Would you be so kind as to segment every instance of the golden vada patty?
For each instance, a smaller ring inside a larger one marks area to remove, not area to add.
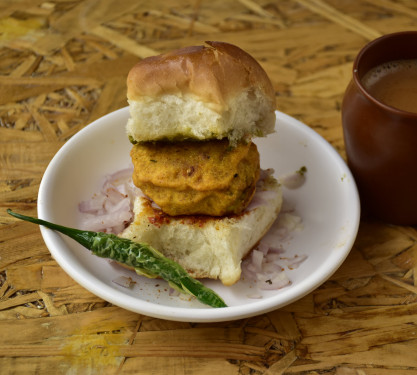
[[[156,142],[147,142],[134,145],[131,151],[131,156],[134,167],[133,182],[166,213],[171,216],[184,215],[202,215],[221,216],[241,213],[247,206],[254,195],[256,183],[259,177],[260,161],[258,150],[254,143],[241,143],[232,148],[228,140],[211,140],[209,141]]]

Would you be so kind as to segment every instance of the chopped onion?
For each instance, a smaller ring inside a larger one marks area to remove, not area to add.
[[[270,246],[266,243],[262,241],[260,241],[260,243],[258,245],[256,249],[261,252],[262,252],[264,256],[267,255],[267,254],[270,250]]]
[[[276,191],[272,190],[265,190],[257,189],[250,203],[246,208],[245,211],[250,211],[258,207],[268,204],[269,201],[275,199],[277,194]]]
[[[106,198],[105,197],[105,196],[101,194],[99,195],[94,195],[90,200],[86,201],[82,201],[79,205],[79,211],[83,213],[91,213],[99,211],[102,209]]]
[[[264,258],[264,256],[262,252],[255,249],[252,252],[251,257],[252,255],[252,263],[256,272],[262,272],[262,265]]]
[[[296,255],[291,258],[285,257],[285,250],[282,244],[294,232],[303,228],[302,219],[292,211],[282,211],[268,232],[261,240],[256,247],[246,259],[242,263],[242,272],[246,280],[256,285],[259,290],[277,290],[292,284],[286,272],[286,269],[291,270],[296,268],[308,257],[305,255]],[[255,195],[247,210],[250,210],[267,203],[275,192],[261,189],[266,178],[274,172],[273,170],[262,170]],[[298,188],[304,183],[305,179],[304,173],[306,168],[301,168],[299,171],[281,178],[281,182],[288,188]],[[263,298],[261,293],[252,292],[247,295],[248,298]]]
[[[270,168],[266,169],[261,169],[260,171],[260,175],[259,179],[258,184],[262,181],[266,180],[269,177],[273,175],[274,171],[274,169]]]
[[[262,294],[258,292],[255,292],[247,294],[247,297],[251,299],[262,299]]]
[[[305,174],[307,170],[305,166],[301,167],[298,171],[285,175],[281,176],[279,179],[283,186],[284,186],[289,189],[296,189],[302,186],[305,182],[306,178]]]
[[[133,170],[132,168],[126,168],[105,177],[101,190],[92,196],[90,200],[80,202],[79,206],[79,210],[81,214],[81,228],[94,231],[100,231],[117,234],[124,230],[127,225],[133,220],[133,203],[134,197],[141,193],[140,189],[136,188],[133,183],[131,177]]]
[[[269,169],[265,170],[261,169],[260,172],[260,176],[257,182],[256,187],[255,193],[250,203],[246,208],[245,211],[250,211],[260,206],[267,205],[270,200],[275,199],[277,194],[275,190],[269,190],[264,188],[265,181],[268,177],[272,175],[274,171],[273,169]]]
[[[280,260],[282,256],[280,253],[271,252],[266,255],[266,261],[269,262],[274,262]]]
[[[175,296],[175,297],[180,295],[181,293],[177,290],[173,288],[170,287],[169,290],[169,296]]]
[[[298,173],[293,173],[291,174],[282,176],[280,182],[281,180],[282,185],[289,189],[296,189],[300,187],[304,184],[305,180],[305,176]]]
[[[130,277],[122,276],[118,276],[118,277],[112,280],[112,282],[116,284],[125,288],[128,288],[132,286],[136,282]]]
[[[291,283],[286,273],[284,272],[279,272],[274,275],[274,277],[263,282],[259,287],[260,289],[265,290],[275,290],[283,288],[283,287],[288,285]]]
[[[277,290],[285,287],[291,284],[287,271],[297,268],[307,257],[306,255],[295,255],[291,257],[286,256],[283,244],[292,233],[302,228],[302,221],[300,217],[293,213],[289,212],[281,212],[277,219],[268,232],[261,240],[251,253],[242,263],[242,272],[246,280],[257,286],[258,290]],[[252,292],[247,295],[248,298],[261,298],[262,294]]]
[[[294,269],[298,268],[301,263],[305,260],[307,259],[307,255],[304,255],[304,254],[300,256],[299,255],[295,255],[295,256],[291,258],[287,258],[285,257],[281,258],[281,262],[285,264],[289,269]]]

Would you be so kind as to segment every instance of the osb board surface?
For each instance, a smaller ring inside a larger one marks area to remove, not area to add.
[[[36,226],[12,220],[4,211],[9,207],[31,215],[36,215],[36,197],[43,172],[56,151],[74,134],[93,120],[126,104],[125,81],[128,70],[140,58],[206,40],[223,40],[239,45],[258,59],[273,81],[280,110],[303,121],[322,135],[344,156],[340,111],[342,95],[350,78],[352,62],[359,49],[368,41],[386,33],[417,28],[417,3],[413,0],[281,0],[200,1],[80,0],[9,0],[0,2],[0,373],[5,374],[281,374],[318,374],[357,375],[417,374],[417,276],[417,228],[391,226],[374,222],[362,222],[355,245],[342,267],[323,285],[302,299],[279,310],[249,319],[215,324],[193,324],[159,320],[133,313],[111,305],[88,292],[67,276],[51,257]]]

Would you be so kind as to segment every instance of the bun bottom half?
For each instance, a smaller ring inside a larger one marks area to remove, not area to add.
[[[204,278],[219,279],[225,286],[233,285],[241,278],[241,261],[255,246],[266,233],[277,218],[282,205],[282,193],[280,185],[274,178],[268,177],[257,190],[251,204],[242,214],[223,217],[219,218],[207,216],[169,216],[153,206],[150,200],[142,196],[135,199],[134,206],[135,219],[119,236],[138,242],[146,243],[159,251],[167,257],[177,262],[195,278]]]

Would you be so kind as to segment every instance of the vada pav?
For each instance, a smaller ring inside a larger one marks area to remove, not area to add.
[[[135,220],[120,236],[140,242],[146,242],[180,264],[194,277],[219,279],[227,286],[239,280],[241,273],[241,261],[259,241],[278,216],[283,201],[279,184],[271,175],[260,170],[260,156],[252,138],[273,133],[275,124],[275,93],[268,76],[254,58],[236,46],[221,42],[206,42],[206,46],[193,46],[141,60],[129,73],[127,82],[130,117],[127,124],[127,134],[133,144],[131,155],[134,167],[133,182],[146,195],[136,198],[134,206]]]

